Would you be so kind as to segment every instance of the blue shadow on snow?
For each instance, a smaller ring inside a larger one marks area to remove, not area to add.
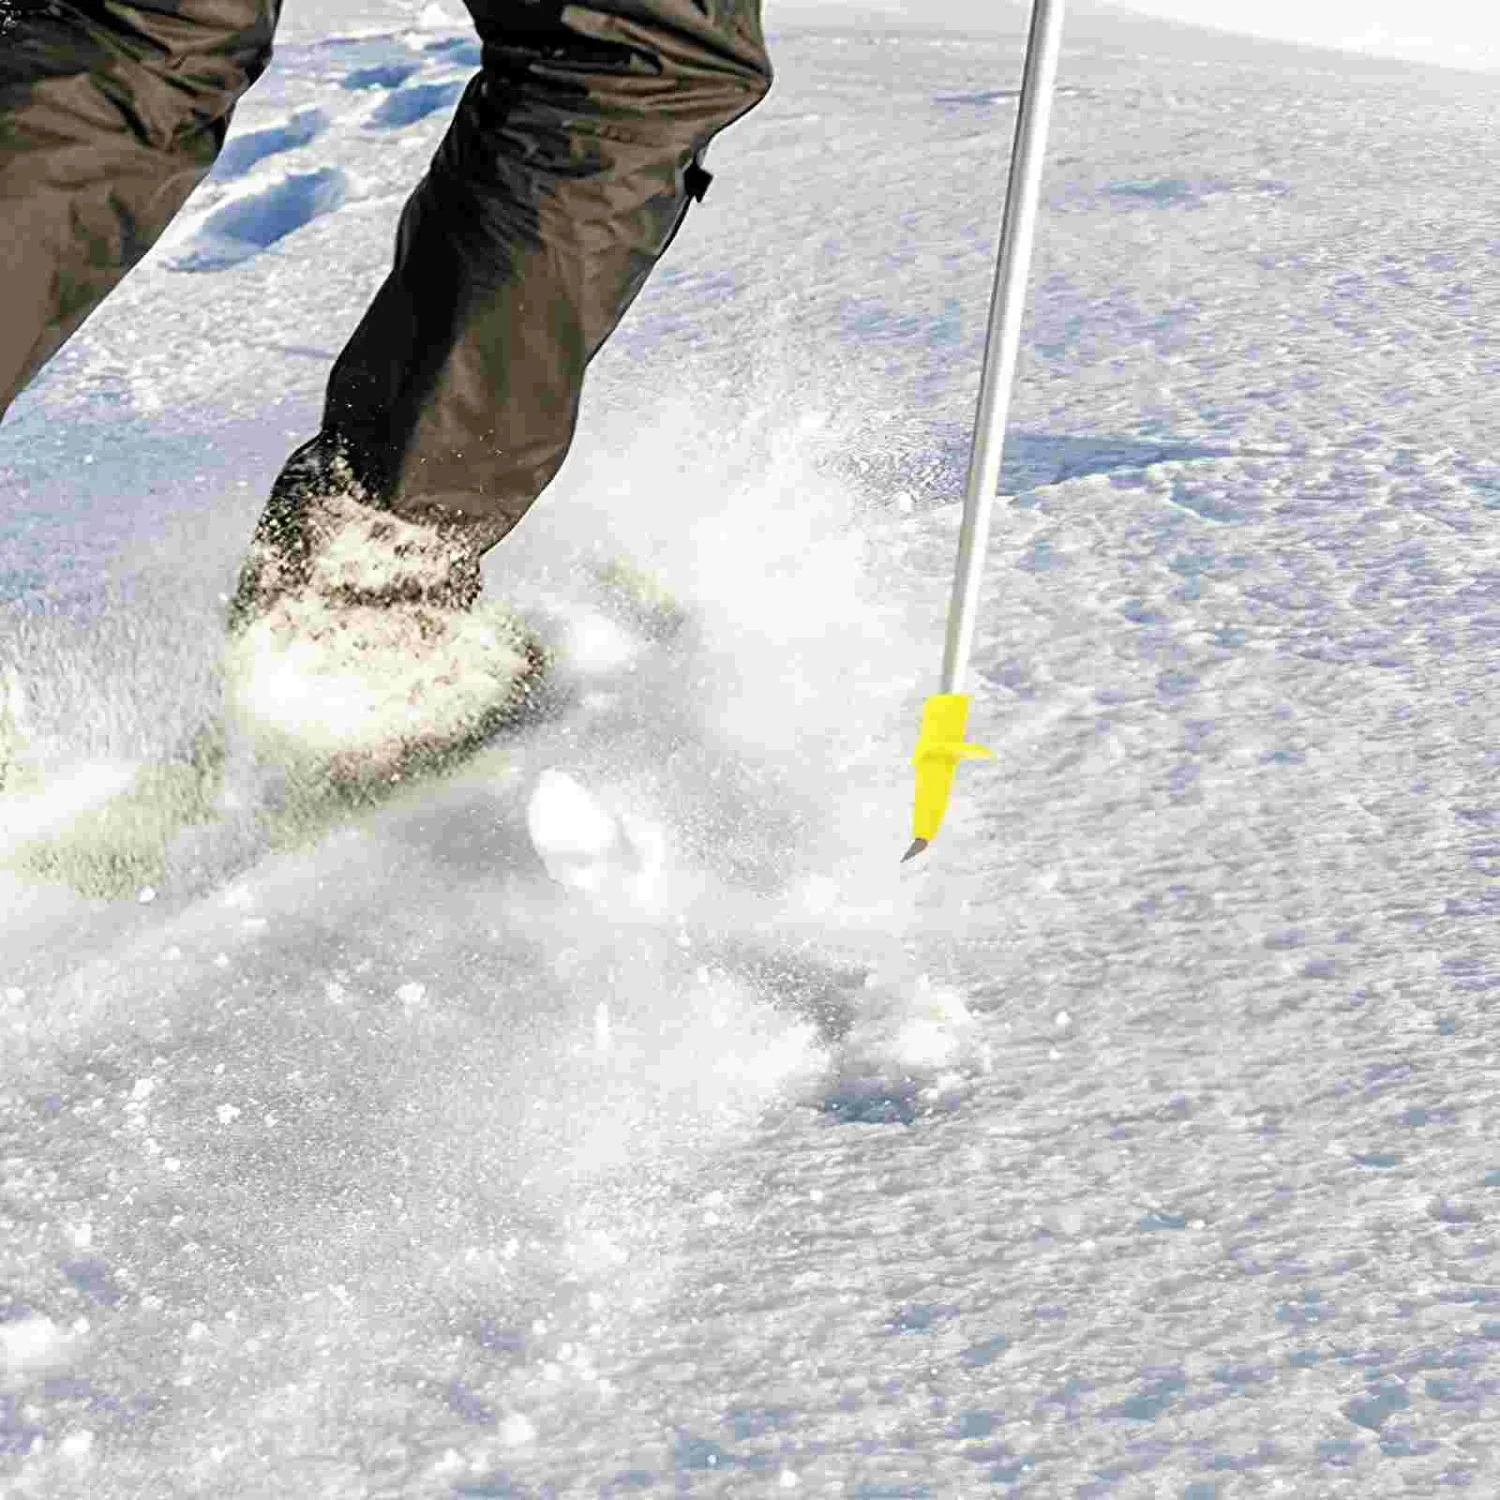
[[[1290,185],[1284,181],[1258,177],[1236,182],[1218,179],[1208,179],[1198,182],[1169,177],[1153,179],[1116,181],[1106,185],[1102,193],[1118,208],[1141,207],[1145,208],[1200,207],[1211,199],[1226,197],[1285,197],[1291,193]]]
[[[268,157],[309,144],[326,130],[330,121],[325,112],[317,107],[299,111],[281,124],[234,137],[223,148],[210,175],[210,181],[231,180],[245,175],[257,164]]]
[[[419,65],[413,62],[380,64],[352,71],[342,81],[342,88],[349,91],[361,91],[371,89],[398,89],[418,71]]]
[[[290,175],[260,191],[225,205],[206,220],[183,253],[172,261],[173,268],[180,271],[215,271],[236,265],[319,217],[342,207],[348,186],[344,172],[336,167],[311,173]]]
[[[0,431],[0,490],[8,499],[0,511],[0,609],[13,607],[27,613],[49,609],[88,614],[120,572],[119,551],[149,536],[163,519],[203,506],[205,486],[194,479],[212,455],[252,453],[250,435],[206,431],[185,420],[179,430],[155,420],[130,415],[128,390],[99,390],[93,411],[75,407],[62,422],[42,399],[49,374],[45,371],[35,387],[19,399]],[[277,447],[261,459],[266,471],[281,451],[281,439],[263,437],[263,418],[249,429],[260,442],[273,441]],[[227,478],[210,481],[214,492],[229,485]],[[108,462],[85,462],[89,455],[108,454]],[[220,475],[234,471],[220,459]]]
[[[934,95],[931,103],[940,107],[985,106],[996,103],[1013,101],[1019,97],[1019,90],[1008,89]]]
[[[1007,436],[998,492],[1023,498],[1039,487],[1089,475],[1140,470],[1157,463],[1248,456],[1243,448],[1150,437],[1073,437],[1015,431]],[[867,453],[849,452],[828,461],[828,467],[858,485],[876,505],[892,501],[900,493],[909,498],[915,511],[963,500],[968,471],[970,435],[955,426],[921,432]]]
[[[418,122],[440,109],[455,104],[461,96],[466,85],[462,82],[452,81],[444,83],[422,84],[402,89],[390,95],[372,115],[367,128],[391,129],[404,127]]]
[[[444,56],[450,61],[468,66],[480,66],[482,61],[482,49],[479,43],[471,37],[458,36],[429,43],[423,48],[424,52]]]

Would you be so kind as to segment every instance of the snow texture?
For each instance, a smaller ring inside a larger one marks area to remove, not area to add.
[[[920,701],[935,688],[1026,16],[1009,6],[983,31],[780,23],[770,8],[776,91],[713,149],[714,187],[590,375],[578,443],[555,487],[486,563],[488,589],[564,643],[580,704],[300,851],[268,851],[232,803],[173,841],[161,878],[114,902],[0,873],[0,1495],[20,1497],[970,1497],[1485,1496],[1500,1490],[1500,1126],[1494,1000],[1500,994],[1495,385],[1500,292],[1487,196],[1498,111],[1483,79],[1080,12],[1069,24],[1021,366],[975,646],[971,735],[999,759],[963,768],[948,825],[922,859],[902,867]],[[476,58],[458,6],[380,2],[345,35],[292,6],[274,67],[241,108],[222,165],[163,243],[17,405],[0,434],[0,665],[8,668],[2,846],[186,744],[218,699],[219,615],[263,495],[286,451],[314,430],[326,368],[384,274],[396,216]],[[620,554],[662,575],[692,624],[679,642],[646,647],[588,602],[587,568]]]

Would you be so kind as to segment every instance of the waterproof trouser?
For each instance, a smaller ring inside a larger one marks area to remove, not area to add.
[[[758,103],[772,81],[756,0],[465,0],[482,42],[482,68],[465,90],[446,136],[400,217],[393,269],[332,369],[322,424],[369,493],[401,517],[456,527],[481,551],[509,531],[559,469],[574,433],[584,368],[623,316],[707,180],[700,154],[714,135]],[[153,243],[213,165],[237,102],[268,64],[281,0],[0,0],[0,413]]]

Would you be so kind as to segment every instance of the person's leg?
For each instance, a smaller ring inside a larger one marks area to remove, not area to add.
[[[154,243],[214,162],[236,103],[268,63],[281,0],[78,0],[66,5],[34,0],[8,0],[0,12],[8,23],[0,37],[0,377],[0,413]]]
[[[710,139],[762,99],[772,81],[755,0],[466,0],[484,44],[482,72],[469,84],[433,163],[401,214],[393,269],[335,365],[329,384],[321,433],[290,459],[274,489],[235,602],[249,615],[318,568],[307,559],[337,518],[305,519],[313,496],[342,488],[445,541],[433,554],[469,559],[425,588],[409,575],[400,592],[454,603],[477,590],[477,556],[509,532],[560,468],[573,433],[585,367],[634,299],[708,177],[698,158]],[[349,573],[346,595],[375,599],[380,588]]]

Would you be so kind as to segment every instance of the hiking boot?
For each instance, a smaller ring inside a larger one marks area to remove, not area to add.
[[[231,711],[277,758],[319,762],[332,780],[392,780],[477,742],[523,704],[546,662],[545,652],[515,616],[497,604],[482,604],[479,553],[458,528],[412,523],[375,504],[337,448],[321,435],[296,452],[281,474],[254,535],[229,612],[228,687]]]
[[[481,593],[480,553],[458,528],[415,524],[401,519],[372,499],[335,440],[321,433],[293,453],[279,475],[252,538],[229,610],[228,629],[235,635],[285,597],[313,594],[329,602],[356,605],[426,604],[445,609],[468,609]]]

